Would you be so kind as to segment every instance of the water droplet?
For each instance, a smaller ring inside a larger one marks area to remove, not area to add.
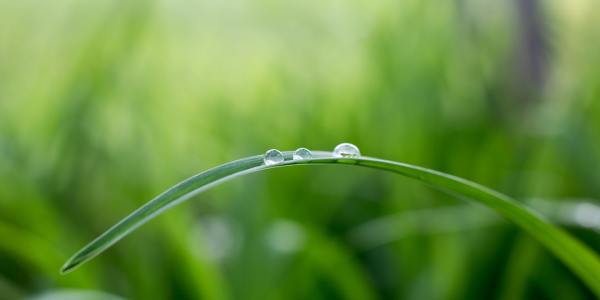
[[[349,143],[341,143],[334,148],[333,155],[336,157],[355,157],[360,156],[360,152],[357,146],[354,145]]]
[[[280,163],[284,161],[284,157],[282,153],[279,150],[275,149],[270,149],[265,153],[264,158],[264,164],[268,166]]]
[[[312,158],[312,154],[311,151],[306,148],[299,148],[294,152],[293,157],[293,159],[296,160],[308,159]]]

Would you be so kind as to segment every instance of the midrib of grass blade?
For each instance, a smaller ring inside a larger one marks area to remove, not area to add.
[[[575,273],[600,297],[600,261],[595,253],[564,231],[546,221],[543,217],[507,196],[473,182],[455,176],[413,165],[397,162],[367,157],[337,158],[332,156],[330,152],[314,151],[312,159],[292,160],[292,152],[284,152],[285,162],[269,166],[263,165],[263,155],[254,156],[227,163],[198,174],[183,181],[158,196],[125,218],[102,234],[70,258],[61,269],[61,273],[66,273],[95,257],[135,229],[167,209],[187,199],[216,185],[240,176],[272,168],[299,165],[322,164],[338,164],[359,166],[389,171],[409,177],[487,206],[526,231],[553,253]]]

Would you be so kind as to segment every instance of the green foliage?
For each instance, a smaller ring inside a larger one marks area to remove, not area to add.
[[[167,0],[145,1],[0,1],[0,298],[22,298],[65,290],[100,291],[130,299],[330,299],[354,297],[398,299],[595,299],[593,291],[558,259],[518,227],[494,217],[468,214],[463,202],[412,180],[368,168],[298,167],[259,173],[204,192],[202,201],[189,201],[154,220],[84,267],[63,277],[56,271],[77,248],[177,181],[229,159],[266,151],[270,147],[330,149],[335,142],[348,141],[360,146],[362,153],[426,167],[472,180],[524,202],[537,197],[545,200],[543,207],[534,201],[530,205],[595,251],[600,251],[600,239],[593,216],[600,200],[600,56],[598,0],[537,1],[537,18],[525,18],[519,1],[371,1]],[[356,228],[398,215],[409,216],[410,222],[386,223],[362,234],[382,243],[366,248],[353,239]],[[451,207],[461,211],[436,218],[419,212],[443,210]],[[411,233],[396,239],[384,239],[384,234]],[[539,32],[525,26],[538,19]],[[572,197],[584,205],[567,205]]]

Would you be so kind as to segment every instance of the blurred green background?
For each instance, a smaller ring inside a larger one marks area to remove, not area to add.
[[[476,181],[530,204],[595,250],[600,251],[600,182],[600,2],[593,0],[559,1],[523,0],[383,1],[339,0],[309,1],[240,0],[162,1],[0,1],[0,299],[113,299],[108,294],[129,299],[591,299],[593,293],[564,266],[523,232],[483,208],[399,176],[366,169],[326,166],[277,169],[228,182],[167,212],[75,272],[62,277],[57,270],[70,255],[127,214],[176,182],[212,166],[273,148],[288,150],[303,147],[328,151],[341,141],[358,144],[363,154],[425,166]]]

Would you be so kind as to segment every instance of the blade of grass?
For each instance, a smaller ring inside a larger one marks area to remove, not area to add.
[[[336,158],[330,152],[314,151],[312,159],[292,160],[292,152],[284,152],[285,162],[269,166],[263,165],[263,155],[254,156],[227,163],[198,174],[185,180],[159,195],[112,227],[71,257],[61,269],[61,273],[67,273],[96,256],[140,226],[165,210],[186,200],[193,196],[214,186],[237,177],[271,168],[298,165],[321,164],[331,164],[359,166],[389,171],[412,178],[482,204],[492,209],[530,234],[555,255],[574,272],[600,297],[600,260],[594,252],[564,231],[551,224],[535,212],[507,196],[473,182],[451,175],[417,166],[391,161],[367,157]]]

